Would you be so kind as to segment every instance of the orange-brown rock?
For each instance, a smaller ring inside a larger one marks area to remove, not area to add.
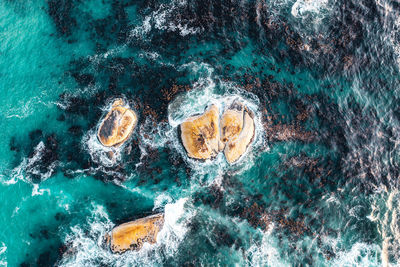
[[[137,116],[134,111],[129,108],[124,106],[123,100],[117,99],[113,104],[111,109],[102,122],[99,128],[98,133],[98,139],[103,145],[108,147],[113,146],[118,146],[122,144],[129,138],[135,127],[137,123]]]
[[[243,113],[243,124],[240,131],[234,131],[230,138],[226,141],[226,145],[224,151],[225,157],[228,162],[232,163],[238,160],[246,151],[249,146],[253,140],[255,132],[254,120],[250,112],[246,108]]]
[[[217,155],[219,151],[220,134],[219,133],[219,108],[215,105],[213,105],[201,115],[195,116],[189,118],[184,122],[180,125],[181,135],[181,139],[189,157],[197,159],[209,159]]]
[[[244,108],[242,104],[237,102],[234,102],[229,109],[226,109],[223,114],[221,118],[220,124],[221,130],[221,140],[224,144],[230,140],[232,140],[237,139],[242,130],[243,126],[243,116]]]
[[[143,218],[130,222],[122,224],[116,227],[112,230],[108,240],[110,247],[111,251],[115,253],[122,253],[128,250],[140,250],[145,242],[152,244],[156,243],[158,233],[162,229],[164,222],[164,216],[163,212],[158,214],[154,215]]]

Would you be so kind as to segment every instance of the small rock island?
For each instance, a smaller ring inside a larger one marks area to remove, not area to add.
[[[229,163],[233,163],[239,159],[245,152],[254,139],[255,132],[254,115],[247,107],[237,100],[234,100],[224,111],[220,118],[218,106],[212,104],[203,114],[190,117],[183,122],[180,126],[180,135],[182,143],[189,157],[204,160],[215,157],[220,151],[224,151],[225,158]]]
[[[142,218],[129,222],[120,225],[116,227],[111,231],[110,235],[106,236],[107,242],[109,244],[110,248],[113,253],[121,253],[125,252],[129,250],[140,250],[145,242],[152,244],[156,243],[158,233],[160,232],[163,226],[164,222],[164,213],[160,213],[154,215]]]
[[[135,112],[125,105],[124,101],[122,99],[118,99],[113,102],[111,109],[102,121],[97,134],[98,138],[102,145],[107,147],[118,146],[122,145],[130,136],[136,126],[137,122],[137,116]]]

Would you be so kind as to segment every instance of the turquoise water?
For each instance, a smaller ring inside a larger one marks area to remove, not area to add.
[[[227,266],[394,266],[399,264],[400,239],[399,210],[399,94],[400,35],[399,5],[391,1],[308,1],[304,0],[210,1],[108,1],[104,0],[58,1],[39,1],[0,1],[0,129],[0,266]],[[178,138],[177,127],[186,117],[201,112],[211,103],[221,105],[225,99],[239,97],[256,115],[256,136],[251,148],[239,162],[229,165],[221,154],[213,161],[201,162],[188,158]],[[115,97],[124,97],[139,116],[139,123],[131,139],[117,152],[115,163],[106,158],[108,150],[100,146],[95,134],[101,118]],[[147,245],[140,251],[114,255],[104,244],[104,235],[116,225],[158,212],[165,212],[165,224],[154,245]]]

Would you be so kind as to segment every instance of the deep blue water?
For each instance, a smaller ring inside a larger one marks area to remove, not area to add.
[[[400,211],[399,173],[400,116],[399,101],[400,27],[400,4],[390,0],[232,0],[220,1],[206,0],[140,1],[76,0],[18,1],[2,0],[0,4],[0,229],[0,266],[232,266],[395,266],[400,264]],[[252,146],[236,164],[229,165],[221,154],[212,160],[198,161],[188,158],[178,137],[178,125],[187,117],[200,113],[210,104],[221,104],[225,99],[239,97],[255,114],[256,134]],[[147,244],[142,250],[113,255],[104,243],[104,235],[116,225],[158,212],[165,212],[165,224],[154,245]],[[114,163],[108,159],[106,150],[97,140],[96,131],[112,100],[122,96],[138,114],[139,121],[132,138],[117,151]]]

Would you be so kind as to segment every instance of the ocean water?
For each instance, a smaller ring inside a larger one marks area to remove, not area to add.
[[[400,133],[400,68],[400,4],[391,0],[170,0],[113,1],[103,0],[51,0],[19,1],[1,0],[0,8],[0,266],[396,266],[400,264]],[[201,112],[211,103],[223,106],[225,101],[240,98],[255,113],[256,133],[253,145],[237,163],[229,165],[221,154],[213,160],[201,162],[188,158],[179,140],[177,127],[188,116]],[[103,236],[117,224],[165,211],[165,224],[154,245],[147,244],[139,251],[113,255],[105,245]],[[106,157],[109,150],[102,147],[96,138],[96,131],[112,100],[123,97],[138,114],[139,121],[132,138],[116,151],[114,161]]]

